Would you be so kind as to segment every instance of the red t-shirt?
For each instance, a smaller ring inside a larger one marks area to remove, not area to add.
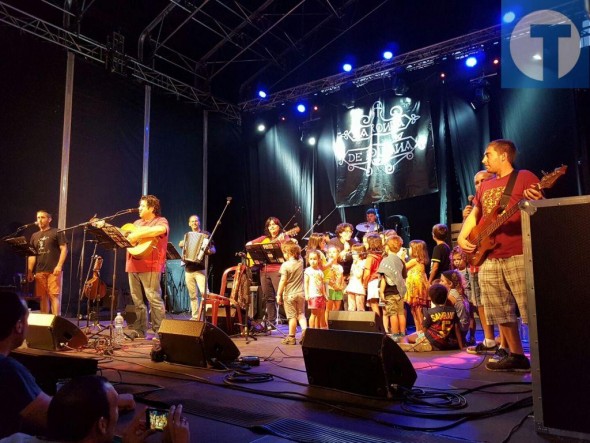
[[[486,258],[508,258],[517,255],[523,255],[522,233],[520,209],[495,231],[495,240],[496,246],[489,254]],[[493,211],[499,203],[509,179],[510,173],[506,176],[501,178],[492,178],[481,183],[479,190],[473,202],[474,206],[478,208],[482,217],[479,222]],[[510,198],[509,202],[505,209],[507,210],[524,198],[523,192],[532,185],[540,181],[532,172],[525,170],[520,170],[516,179]]]
[[[153,272],[163,272],[165,266],[167,245],[169,233],[169,225],[167,219],[163,217],[155,217],[155,218],[147,222],[141,219],[135,221],[133,224],[138,227],[145,227],[164,226],[166,229],[166,233],[158,237],[156,246],[148,257],[142,259],[134,257],[127,252],[126,263],[126,272],[130,273]]]

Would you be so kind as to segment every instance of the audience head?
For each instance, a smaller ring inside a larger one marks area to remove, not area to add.
[[[353,257],[354,260],[355,256],[359,259],[365,259],[367,256],[367,254],[365,246],[361,244],[356,244],[351,246],[351,253]]]
[[[306,261],[308,266],[317,266],[320,264],[321,258],[321,252],[315,249],[308,249],[306,253]]]
[[[403,240],[399,236],[395,235],[390,235],[392,236],[387,237],[386,248],[393,254],[397,254],[400,250],[403,244]]]
[[[411,240],[409,244],[410,250],[410,258],[416,259],[419,263],[425,264],[429,262],[429,256],[427,247],[426,243],[422,240]]]
[[[443,272],[441,278],[441,283],[448,287],[450,289],[457,289],[461,294],[464,290],[463,278],[460,272],[456,270],[447,270]]]
[[[448,288],[441,284],[432,284],[428,290],[428,294],[432,302],[436,305],[444,305],[446,302],[448,294]]]
[[[432,233],[433,237],[437,240],[441,241],[445,241],[447,236],[448,231],[448,227],[444,224],[435,224],[433,228]]]
[[[364,241],[366,241],[366,247],[369,252],[382,252],[383,248],[383,243],[380,234],[375,232],[371,232],[364,235]]]
[[[17,348],[23,343],[28,326],[28,319],[29,311],[24,301],[14,292],[0,292],[0,341],[6,344],[7,351]]]
[[[351,237],[354,229],[352,225],[348,223],[339,223],[336,228],[335,233],[338,238],[343,239],[346,241],[350,240]]]
[[[283,253],[288,255],[296,259],[297,261],[301,256],[301,250],[300,246],[294,243],[286,243],[283,247]]]
[[[316,249],[323,250],[325,246],[325,238],[323,233],[312,233],[309,237],[308,243],[307,244],[307,248],[310,249]]]
[[[455,246],[452,250],[450,256],[451,260],[452,268],[462,270],[466,268],[467,262],[467,257],[465,253],[460,246]]]
[[[51,439],[62,441],[80,441],[84,439],[95,442],[112,442],[118,418],[118,410],[117,406],[118,396],[114,388],[105,378],[97,376],[83,376],[71,380],[58,391],[51,401],[48,411],[48,434]]]

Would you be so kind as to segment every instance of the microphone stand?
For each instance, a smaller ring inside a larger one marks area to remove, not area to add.
[[[199,306],[200,315],[198,316],[201,321],[206,321],[206,302],[208,298],[208,260],[209,256],[205,255],[205,275],[207,279],[205,283],[204,291],[200,308]],[[221,213],[212,231],[209,236],[209,241],[207,249],[211,243],[216,232],[221,223],[221,221],[230,203],[231,203],[232,197],[226,197],[226,204]]]
[[[313,233],[315,227],[319,225],[321,223],[320,221],[322,218],[321,214],[320,216],[319,214],[316,220],[312,225],[308,231],[302,236],[302,239],[307,238],[310,233]]]
[[[291,216],[287,223],[283,226],[283,231],[286,230],[287,226],[294,220],[298,213],[300,213],[300,207],[296,207],[295,213]]]

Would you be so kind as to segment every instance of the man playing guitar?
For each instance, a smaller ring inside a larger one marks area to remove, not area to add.
[[[523,322],[527,324],[527,301],[525,283],[525,274],[520,211],[518,211],[495,231],[495,244],[480,267],[478,276],[482,299],[485,309],[488,324],[498,324],[501,332],[508,344],[509,354],[497,361],[487,361],[486,368],[493,371],[511,371],[526,372],[530,371],[530,362],[524,354],[516,316],[516,306],[518,306]],[[473,209],[464,222],[457,242],[467,254],[475,252],[477,245],[469,241],[469,235],[476,226],[486,223],[494,214],[514,169],[513,165],[517,151],[514,143],[508,140],[495,140],[489,144],[484,154],[482,162],[487,172],[496,176],[482,183],[473,202]],[[516,205],[521,199],[538,200],[544,196],[535,186],[540,180],[530,171],[519,170],[506,208]]]
[[[160,202],[158,198],[152,195],[143,195],[139,203],[139,219],[134,222],[135,229],[127,234],[127,238],[133,246],[148,242],[152,243],[148,253],[143,253],[139,257],[127,252],[126,269],[128,276],[131,295],[137,314],[137,319],[131,327],[136,337],[145,338],[148,327],[147,308],[142,296],[144,292],[150,305],[150,312],[152,327],[158,339],[157,333],[165,314],[165,306],[161,295],[160,278],[165,265],[167,244],[169,233],[168,220],[160,215]]]

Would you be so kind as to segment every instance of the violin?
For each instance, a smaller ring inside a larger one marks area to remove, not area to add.
[[[106,295],[107,291],[107,287],[105,282],[100,279],[100,270],[102,266],[103,262],[103,258],[99,256],[95,256],[95,260],[93,268],[93,276],[86,282],[84,286],[83,295],[90,300],[94,300],[101,299]]]

